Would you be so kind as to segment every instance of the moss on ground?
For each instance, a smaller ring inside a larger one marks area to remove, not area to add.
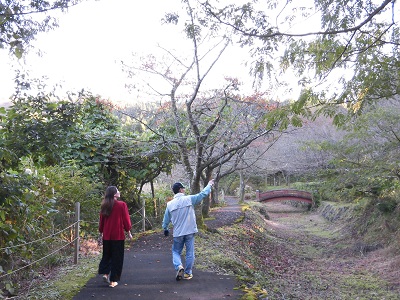
[[[242,299],[377,299],[400,299],[399,293],[375,272],[369,269],[370,265],[365,261],[369,257],[363,257],[352,250],[354,239],[348,234],[342,234],[343,223],[335,224],[320,218],[316,212],[291,213],[285,207],[269,222],[265,217],[265,212],[256,204],[253,208],[250,203],[245,211],[245,217],[241,222],[228,227],[219,228],[218,233],[205,233],[200,235],[197,244],[200,249],[197,255],[197,261],[205,269],[212,271],[236,275],[245,294]]]
[[[37,284],[32,287],[28,292],[18,298],[18,299],[41,300],[45,299],[48,300],[70,300],[85,286],[89,279],[93,277],[97,272],[99,257],[82,258],[77,265],[66,266],[58,269],[56,274],[47,280],[37,280]]]

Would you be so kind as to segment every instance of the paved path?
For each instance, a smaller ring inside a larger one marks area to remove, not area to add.
[[[172,256],[171,252],[172,240],[171,236],[165,238],[161,232],[156,234],[141,237],[138,241],[135,241],[130,249],[125,251],[124,267],[121,279],[118,286],[114,288],[109,288],[107,284],[103,282],[101,275],[91,279],[86,285],[72,300],[101,299],[123,300],[134,299],[168,300],[175,299],[205,300],[222,299],[239,299],[243,292],[234,289],[237,284],[236,280],[233,276],[219,275],[215,273],[201,271],[194,268],[193,273],[193,279],[177,281],[175,279],[175,272],[172,265]],[[230,215],[233,221],[233,214],[237,217],[239,206],[234,209],[226,207],[221,209],[227,210],[224,215]],[[238,204],[233,201],[230,205],[234,206]],[[218,214],[218,211],[212,213]]]

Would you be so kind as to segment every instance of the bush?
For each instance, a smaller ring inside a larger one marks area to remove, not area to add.
[[[390,213],[394,212],[398,204],[396,200],[391,198],[381,198],[383,199],[379,199],[379,201],[376,205],[378,209],[379,210],[384,213]]]
[[[92,182],[87,178],[81,176],[80,171],[71,168],[52,167],[31,172],[8,174],[2,174],[1,179],[0,205],[1,209],[0,218],[0,248],[7,248],[5,252],[0,253],[0,265],[4,271],[11,271],[22,267],[26,267],[25,271],[14,273],[7,278],[9,290],[15,292],[18,287],[18,281],[31,274],[28,270],[34,271],[40,268],[52,266],[64,262],[61,258],[71,254],[72,249],[69,245],[73,239],[73,228],[69,228],[75,221],[75,203],[80,201],[82,225],[81,230],[82,235],[90,235],[97,231],[98,214],[100,203],[100,185]],[[61,249],[44,260],[41,259],[57,249]]]
[[[169,186],[160,185],[155,190],[155,194],[154,198],[150,192],[141,194],[141,199],[145,201],[146,223],[146,230],[156,229],[161,228],[161,225],[163,218],[167,202],[171,200],[173,196],[172,192]],[[142,220],[142,214],[141,210],[132,214],[132,223],[135,231],[142,231],[143,227]]]
[[[53,226],[56,228],[64,228],[75,222],[75,203],[80,202],[80,207],[81,231],[83,235],[90,235],[97,234],[100,206],[102,199],[104,188],[99,182],[94,182],[89,178],[84,176],[84,170],[71,167],[50,167],[40,170],[47,179],[49,188],[55,192],[50,196],[54,202],[54,206],[58,213],[55,216]]]

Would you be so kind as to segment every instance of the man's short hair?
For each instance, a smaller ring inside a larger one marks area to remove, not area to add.
[[[174,183],[172,187],[172,189],[175,195],[176,194],[180,192],[178,191],[182,188],[185,188],[182,183],[178,182],[176,183]]]

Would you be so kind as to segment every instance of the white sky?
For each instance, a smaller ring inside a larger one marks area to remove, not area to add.
[[[25,58],[32,75],[39,77],[46,76],[54,82],[61,83],[66,89],[79,90],[83,88],[91,90],[95,94],[101,94],[104,98],[127,97],[124,87],[126,75],[121,72],[119,61],[131,53],[162,42],[162,37],[159,24],[164,12],[168,7],[167,3],[171,4],[177,0],[159,1],[152,0],[139,2],[128,0],[106,0],[96,1],[90,0],[70,9],[67,14],[62,14],[59,21],[59,27],[52,31],[38,35],[37,40],[34,45],[44,53],[41,58],[32,53]],[[0,99],[7,98],[13,91],[13,84],[12,79],[14,75],[6,51],[1,51],[0,56],[0,74],[1,78]]]
[[[83,88],[103,97],[115,101],[135,101],[134,97],[128,93],[125,84],[128,80],[126,74],[121,71],[120,60],[129,61],[132,57],[132,53],[136,52],[150,54],[158,44],[168,49],[178,48],[186,49],[190,55],[191,48],[180,47],[183,39],[183,33],[179,31],[180,26],[161,26],[161,20],[166,11],[170,11],[175,7],[181,7],[181,0],[149,0],[145,1],[121,0],[88,0],[72,8],[65,14],[61,14],[59,20],[59,27],[49,32],[39,34],[33,45],[44,53],[41,58],[33,52],[26,56],[26,66],[30,71],[30,76],[38,78],[45,76],[49,78],[48,85],[61,84],[65,91],[78,91]],[[249,67],[243,67],[244,61],[249,60],[247,53],[248,49],[235,48],[232,52],[225,54],[219,62],[216,72],[221,79],[225,76],[243,78],[250,87],[251,79],[248,75]],[[0,103],[7,101],[13,92],[14,86],[13,79],[14,73],[9,56],[6,50],[0,50]],[[220,82],[218,78],[214,83]]]
[[[70,9],[68,13],[60,15],[59,27],[49,32],[38,35],[34,46],[43,52],[43,56],[39,57],[31,51],[25,60],[31,76],[39,78],[45,76],[49,78],[51,82],[61,84],[65,90],[77,91],[84,88],[111,100],[132,98],[124,87],[127,80],[127,75],[121,71],[120,60],[130,60],[133,52],[149,53],[159,44],[168,49],[179,46],[183,33],[179,32],[178,26],[161,26],[161,20],[166,11],[171,11],[171,7],[181,7],[181,0],[151,0],[138,2],[130,0],[104,0],[96,1],[90,0]],[[5,101],[12,95],[14,88],[13,78],[14,73],[11,61],[6,50],[0,50],[0,103]],[[231,59],[225,69],[228,73],[233,64]],[[235,63],[240,64],[238,58]]]
[[[127,75],[121,69],[120,60],[132,61],[132,53],[151,54],[159,44],[167,49],[177,49],[184,51],[186,55],[191,55],[191,48],[183,47],[183,33],[179,31],[182,27],[178,26],[161,26],[161,19],[167,11],[175,10],[181,7],[181,0],[150,0],[144,1],[122,0],[88,0],[72,8],[66,13],[60,15],[58,28],[49,32],[39,34],[33,45],[44,53],[41,58],[33,52],[26,56],[24,69],[30,70],[29,74],[33,78],[47,77],[49,86],[58,84],[62,85],[65,91],[77,92],[83,88],[106,99],[123,102],[136,101],[136,97],[129,94],[125,86],[128,81]],[[248,75],[249,67],[243,67],[244,62],[250,60],[247,48],[241,49],[236,47],[223,55],[212,75],[207,78],[216,85],[226,76],[239,78],[251,87],[252,79]],[[10,58],[7,50],[0,49],[0,105],[8,100],[14,90],[14,68],[22,63]],[[292,28],[285,28],[284,16],[282,15],[279,22],[283,30],[304,31],[315,31],[318,27],[318,16],[316,15],[304,22],[299,22]],[[280,90],[274,90],[272,97],[289,98],[296,98],[300,89],[297,84],[298,78],[290,76],[288,81],[293,85],[293,93],[284,96]],[[313,8],[311,0],[303,0],[301,6],[306,2],[310,2]],[[236,3],[242,0],[232,0]],[[183,20],[186,15],[182,14]]]

